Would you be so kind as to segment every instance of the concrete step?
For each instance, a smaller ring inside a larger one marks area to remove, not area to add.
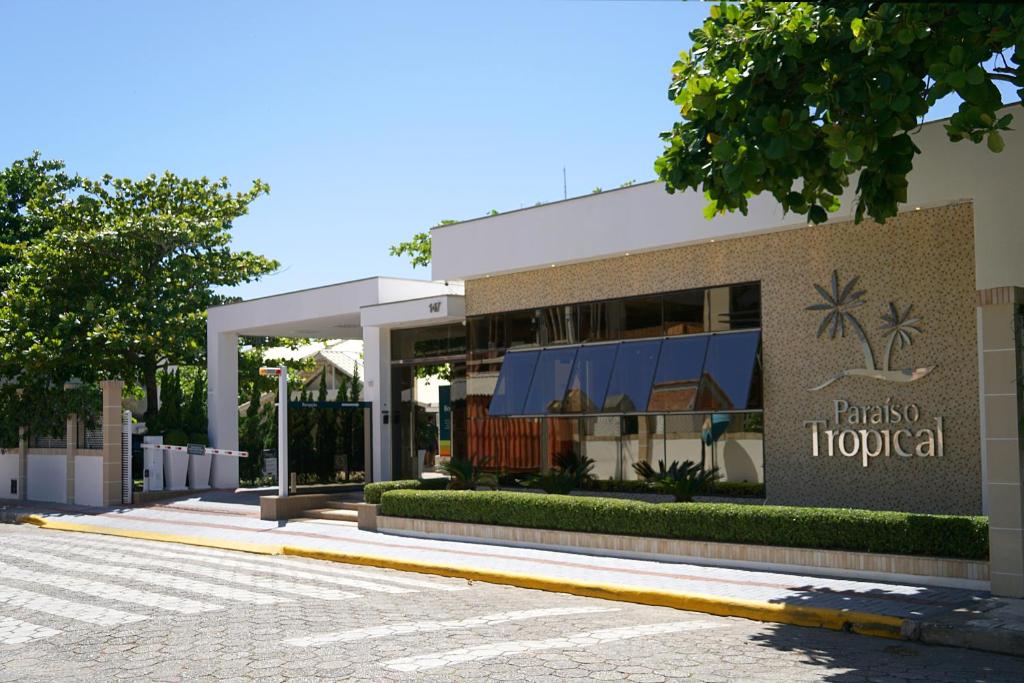
[[[354,511],[358,510],[358,504],[353,502],[337,501],[327,501],[326,503],[327,507],[340,510],[350,510]]]
[[[316,508],[303,511],[299,517],[356,523],[358,520],[358,513],[354,510],[330,508]]]

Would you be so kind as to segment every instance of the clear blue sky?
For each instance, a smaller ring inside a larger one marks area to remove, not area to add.
[[[2,80],[5,103],[0,109],[0,166],[39,150],[47,157],[63,159],[71,170],[86,175],[140,176],[169,169],[181,175],[228,176],[239,189],[258,176],[271,184],[271,194],[256,201],[235,227],[235,245],[279,259],[282,271],[236,291],[245,298],[373,275],[430,276],[387,254],[388,247],[446,218],[463,219],[562,198],[562,166],[567,167],[569,196],[653,178],[652,163],[662,148],[658,136],[678,115],[666,96],[670,66],[708,10],[705,3],[581,1],[547,2],[397,2],[176,0],[172,2],[0,0],[0,57],[7,68]]]

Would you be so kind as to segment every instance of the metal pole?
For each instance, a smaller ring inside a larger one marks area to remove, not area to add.
[[[278,439],[278,463],[279,497],[287,497],[289,493],[288,438],[288,422],[287,418],[288,402],[287,368],[282,366],[280,370],[279,381]]]

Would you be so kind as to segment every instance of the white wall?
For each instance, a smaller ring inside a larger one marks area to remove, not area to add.
[[[432,272],[434,279],[468,280],[494,274],[534,269],[560,263],[582,261],[775,230],[804,227],[806,219],[797,215],[784,216],[774,199],[766,195],[752,198],[748,215],[730,214],[707,220],[701,215],[706,202],[702,193],[691,191],[668,195],[659,181],[436,228],[431,232],[433,257]],[[1016,131],[1004,133],[1005,149],[1000,155],[989,152],[984,144],[949,143],[941,121],[927,124],[914,137],[923,154],[915,158],[906,208],[941,205],[966,198],[975,201],[977,283],[979,289],[1024,283],[1024,194],[1019,191],[1024,172],[1024,109],[1017,105],[1006,109],[1014,114]],[[833,220],[850,220],[853,208],[851,191],[844,194],[842,208]]]
[[[75,455],[75,464],[74,501],[76,505],[94,506],[98,507],[103,506],[103,462],[102,455]]]
[[[67,503],[67,454],[42,454],[29,452],[27,460],[26,483],[26,499],[31,501]]]
[[[19,456],[17,451],[12,452],[8,451],[0,452],[0,499],[17,499],[19,495],[10,493],[11,489],[11,480],[17,482],[19,473]]]

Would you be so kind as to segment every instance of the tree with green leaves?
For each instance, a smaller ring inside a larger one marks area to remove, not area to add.
[[[331,408],[316,408],[315,449],[317,461],[317,472],[323,481],[332,477],[335,471],[335,458],[337,443],[338,410]],[[321,373],[317,396],[317,402],[327,402],[328,394],[326,379],[326,367]],[[339,400],[344,400],[339,393]]]
[[[37,238],[14,245],[7,252],[11,260],[0,269],[0,279],[8,285],[0,295],[0,375],[13,376],[8,370],[15,364],[20,382],[36,375],[56,383],[74,375],[88,382],[107,377],[120,378],[147,389],[147,418],[157,414],[157,371],[169,365],[198,365],[205,359],[206,309],[229,300],[218,289],[252,281],[278,268],[277,262],[249,252],[230,248],[232,223],[248,212],[249,205],[270,188],[257,179],[246,192],[230,192],[228,180],[188,179],[168,173],[136,180],[105,177],[98,181],[79,179],[75,196],[52,203],[28,204],[34,221],[49,228]]]
[[[264,438],[262,431],[261,396],[259,389],[254,386],[245,414],[242,420],[239,443],[241,450],[248,452],[248,457],[240,460],[240,476],[242,480],[252,481],[258,479],[262,473]]]
[[[1004,103],[996,82],[1009,83],[1024,97],[1024,5],[988,3],[811,2],[751,2],[713,4],[708,20],[690,34],[692,46],[673,66],[669,97],[678,106],[683,119],[661,136],[667,145],[654,168],[668,190],[702,189],[708,200],[706,217],[733,211],[747,212],[749,198],[767,191],[785,208],[819,224],[839,208],[839,197],[856,176],[855,220],[868,216],[880,223],[897,214],[898,204],[907,200],[907,178],[918,150],[911,135],[939,99],[953,94],[963,102],[945,126],[950,141],[984,142],[993,153],[1003,150],[1002,132],[1008,130],[1013,116],[999,113]]]
[[[63,161],[42,159],[38,151],[28,158],[16,161],[6,168],[0,170],[0,277],[3,273],[2,268],[13,260],[17,245],[37,240],[51,230],[55,224],[51,214],[54,208],[68,201],[69,194],[79,186],[80,178],[68,175]],[[5,287],[0,279],[0,291]]]
[[[390,247],[389,254],[395,257],[409,256],[411,265],[415,268],[420,266],[425,267],[430,264],[432,256],[430,231],[415,234],[411,240]],[[433,227],[439,227],[459,222],[452,219],[444,219]]]

